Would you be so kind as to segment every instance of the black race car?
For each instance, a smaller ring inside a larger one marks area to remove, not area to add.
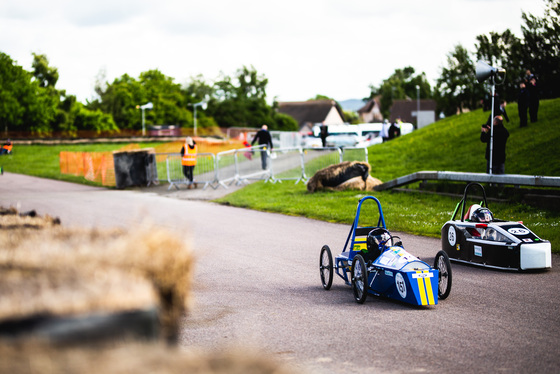
[[[448,255],[451,261],[461,262],[476,265],[503,269],[518,270],[543,269],[551,268],[551,245],[549,241],[540,238],[520,222],[499,220],[494,218],[492,212],[488,209],[484,187],[478,183],[469,183],[465,189],[463,199],[457,204],[451,220],[444,224],[441,230],[442,248]],[[473,187],[479,187],[482,192],[483,200],[478,204],[473,204],[466,210],[468,191]],[[460,211],[460,218],[455,218]]]

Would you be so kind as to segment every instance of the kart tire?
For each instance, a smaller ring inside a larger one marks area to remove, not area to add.
[[[324,245],[321,250],[320,257],[320,274],[323,287],[325,290],[329,290],[331,288],[333,280],[333,259],[331,251],[328,245]]]
[[[443,300],[449,296],[451,290],[452,284],[452,273],[451,266],[448,254],[444,251],[440,250],[436,255],[433,267],[437,269],[439,274],[438,279],[438,298]]]
[[[359,304],[363,304],[367,298],[368,288],[368,275],[366,266],[364,258],[361,255],[357,254],[354,258],[352,262],[351,273],[352,279],[352,286],[353,292],[355,299]]]

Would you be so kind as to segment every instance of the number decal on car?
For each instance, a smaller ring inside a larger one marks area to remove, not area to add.
[[[450,226],[448,230],[448,240],[451,247],[454,247],[456,243],[456,233],[455,228],[454,226]]]
[[[526,229],[522,228],[512,228],[508,229],[508,232],[514,235],[526,235],[530,232]]]
[[[401,273],[397,273],[396,277],[395,278],[395,283],[398,291],[400,295],[403,299],[406,298],[407,292],[406,285],[403,277]]]

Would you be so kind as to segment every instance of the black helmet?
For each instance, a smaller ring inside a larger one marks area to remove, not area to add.
[[[369,232],[367,239],[367,248],[368,252],[376,258],[381,254],[382,250],[381,246],[385,246],[387,242],[391,239],[391,235],[386,229],[380,228],[376,228]]]
[[[483,207],[479,207],[471,213],[470,221],[474,222],[487,223],[493,221],[493,215],[491,211],[487,208]]]

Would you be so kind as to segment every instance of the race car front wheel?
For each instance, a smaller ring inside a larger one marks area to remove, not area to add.
[[[439,274],[438,289],[438,295],[439,299],[446,299],[449,295],[451,290],[452,284],[452,273],[450,261],[448,256],[446,252],[441,249],[436,255],[434,263],[434,267],[438,270]]]
[[[354,258],[352,262],[351,272],[352,276],[352,287],[354,296],[356,301],[361,304],[365,302],[367,296],[368,288],[368,276],[365,261],[362,256],[358,254]]]
[[[331,251],[328,245],[324,245],[321,250],[320,257],[320,273],[322,284],[325,290],[329,290],[331,288],[333,280],[333,259]]]

